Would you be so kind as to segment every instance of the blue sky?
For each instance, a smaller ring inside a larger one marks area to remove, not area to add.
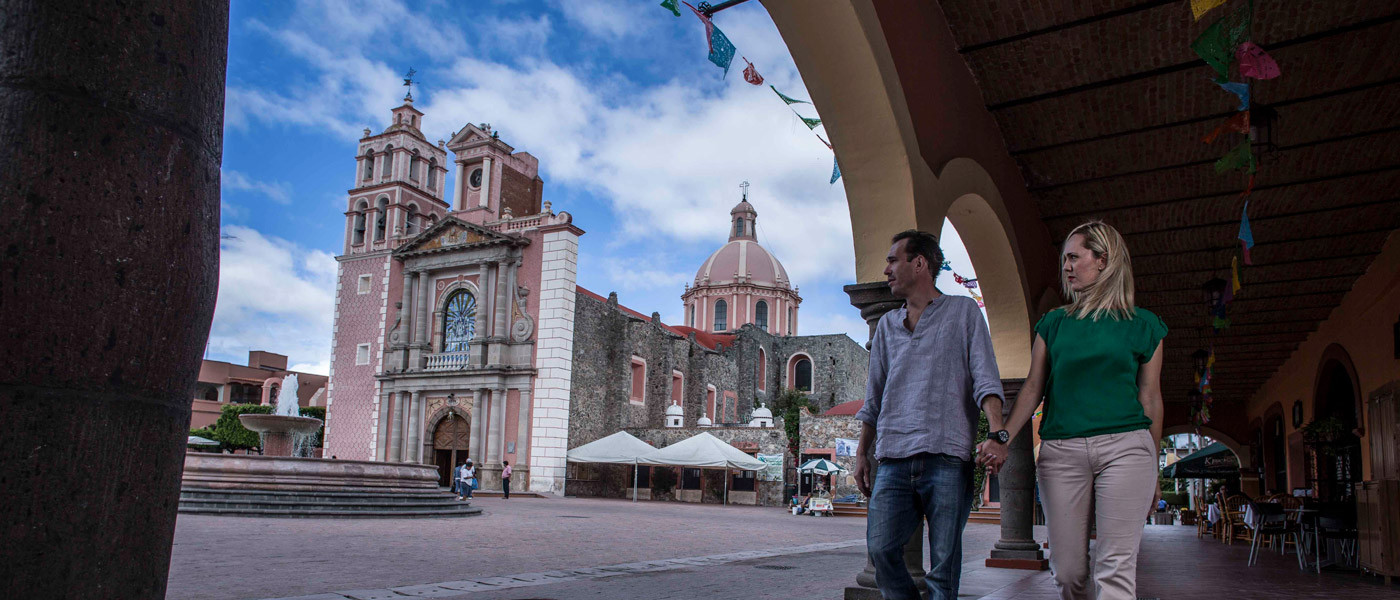
[[[508,144],[539,157],[546,198],[588,232],[580,241],[579,284],[601,294],[616,290],[623,303],[646,314],[656,310],[668,324],[681,322],[681,291],[707,256],[727,239],[729,209],[740,200],[739,182],[747,180],[759,218],[760,241],[782,261],[803,295],[801,334],[846,333],[864,343],[866,328],[840,287],[855,281],[850,224],[842,182],[829,185],[833,155],[766,85],[805,100],[807,92],[778,32],[758,1],[717,13],[715,23],[767,80],[760,88],[742,80],[743,61],[736,57],[727,77],[708,61],[703,25],[687,11],[678,19],[653,0],[427,2],[311,0],[268,3],[234,0],[231,13],[223,163],[221,283],[207,358],[242,363],[251,348],[287,354],[296,369],[327,372],[335,280],[335,256],[342,248],[347,191],[353,183],[356,142],[365,127],[381,132],[404,93],[403,71],[416,68],[415,106],[425,112],[423,131],[431,140],[445,139],[466,123],[490,123]],[[975,276],[951,226],[945,228],[943,246],[958,273]],[[946,276],[939,285],[947,293],[966,293]],[[797,105],[804,116],[817,116],[811,105]]]

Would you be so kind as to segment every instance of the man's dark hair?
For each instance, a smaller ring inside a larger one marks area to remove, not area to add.
[[[931,278],[936,280],[944,261],[944,256],[936,236],[930,233],[915,229],[909,229],[894,235],[890,243],[895,244],[902,240],[906,240],[905,250],[906,254],[905,259],[911,261],[916,256],[923,256],[929,264]]]

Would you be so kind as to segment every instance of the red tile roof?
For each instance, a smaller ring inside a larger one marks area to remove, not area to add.
[[[833,416],[837,415],[852,416],[858,413],[863,406],[865,400],[861,399],[842,403],[835,406],[821,414],[824,416]]]

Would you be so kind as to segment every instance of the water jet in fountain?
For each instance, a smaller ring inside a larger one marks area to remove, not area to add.
[[[273,414],[243,414],[238,417],[244,427],[260,434],[264,455],[279,456],[306,457],[311,454],[311,444],[324,422],[320,419],[299,416],[300,411],[297,396],[299,386],[296,374],[290,374],[284,378],[278,397],[275,400],[275,409]]]

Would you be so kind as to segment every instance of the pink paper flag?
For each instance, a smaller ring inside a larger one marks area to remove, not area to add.
[[[1239,71],[1242,76],[1262,80],[1272,79],[1280,76],[1281,71],[1275,60],[1271,57],[1260,47],[1252,42],[1243,42],[1237,49],[1237,59],[1239,67]]]

